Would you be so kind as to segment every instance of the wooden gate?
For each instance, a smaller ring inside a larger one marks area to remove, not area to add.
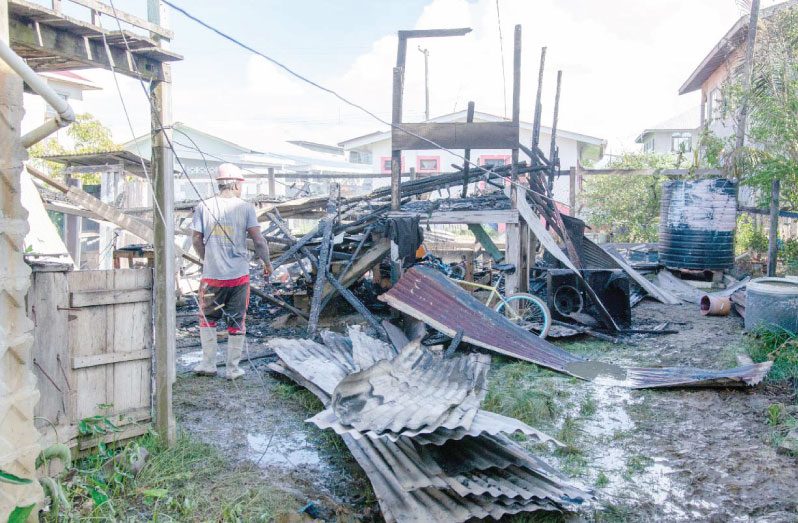
[[[57,441],[82,450],[95,446],[100,440],[106,442],[123,440],[145,433],[151,420],[152,398],[151,364],[153,340],[152,273],[150,269],[117,269],[102,271],[49,272],[35,270],[32,275],[32,285],[28,295],[28,315],[34,322],[33,369],[37,376],[40,399],[35,410],[37,427],[43,435],[43,446]],[[105,417],[121,430],[98,436],[84,436],[80,434],[81,421],[89,420],[94,416]]]

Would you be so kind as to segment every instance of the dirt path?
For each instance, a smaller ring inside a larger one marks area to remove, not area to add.
[[[548,405],[548,415],[530,414],[539,428],[568,441],[573,451],[564,453],[538,448],[534,451],[596,490],[598,503],[581,515],[587,521],[743,521],[798,522],[798,459],[777,454],[770,440],[773,429],[767,424],[766,409],[772,403],[793,401],[784,389],[766,385],[746,390],[681,390],[637,391],[585,382],[525,365],[497,361],[491,374],[494,380],[505,380],[504,372],[520,372],[523,385]],[[179,349],[179,378],[175,388],[175,412],[181,426],[236,459],[256,461],[263,470],[265,478],[298,499],[316,502],[326,517],[350,513],[371,518],[376,507],[366,479],[339,440],[303,422],[319,407],[308,395],[267,371],[259,359],[256,372],[249,368],[245,378],[231,384],[219,378],[196,378],[187,373],[200,347]],[[558,344],[570,350],[608,362],[652,366],[683,365],[721,368],[736,365],[736,354],[745,353],[740,318],[704,318],[696,314],[693,306],[671,306],[645,301],[633,310],[636,325],[653,325],[668,320],[680,333],[633,340],[630,344],[616,345],[590,340]],[[264,337],[275,334],[263,326],[251,329]],[[248,343],[253,355],[262,349],[254,339]]]
[[[798,522],[798,459],[777,454],[770,440],[773,430],[767,423],[766,409],[771,403],[791,401],[786,391],[765,384],[746,390],[659,390],[637,391],[588,383],[577,383],[571,401],[590,397],[596,412],[581,417],[581,427],[574,445],[584,450],[586,460],[579,474],[596,488],[598,498],[608,513],[623,520],[652,521],[747,521]],[[739,317],[709,318],[699,316],[693,306],[667,306],[647,301],[634,309],[635,323],[643,325],[669,321],[680,333],[638,340],[634,345],[616,346],[586,343],[579,346],[582,351],[604,360],[619,363],[658,366],[684,365],[720,368],[736,364],[736,354],[743,354],[745,342]]]

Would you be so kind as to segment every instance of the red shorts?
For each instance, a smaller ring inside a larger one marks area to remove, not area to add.
[[[224,318],[228,326],[228,334],[245,334],[245,323],[250,291],[249,284],[249,276],[245,275],[240,278],[229,280],[218,280],[205,278],[201,279],[199,291],[200,317],[200,327],[215,327],[220,319]]]

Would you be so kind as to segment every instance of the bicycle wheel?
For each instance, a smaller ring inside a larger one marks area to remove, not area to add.
[[[534,333],[542,338],[546,337],[551,326],[551,314],[545,302],[536,296],[526,293],[517,293],[504,298],[495,306],[494,310],[521,327]]]

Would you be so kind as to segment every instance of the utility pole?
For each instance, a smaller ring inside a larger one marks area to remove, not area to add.
[[[149,90],[152,101],[151,114],[152,165],[155,198],[153,213],[155,261],[155,330],[154,334],[155,352],[155,399],[156,431],[164,444],[171,446],[175,438],[175,426],[172,407],[172,385],[174,378],[176,314],[175,293],[176,283],[175,278],[176,270],[174,240],[174,200],[173,157],[167,139],[167,133],[172,133],[167,127],[171,125],[171,70],[169,64],[163,62],[163,80],[153,82]],[[162,27],[166,26],[166,8],[159,0],[148,0],[148,20]],[[165,41],[153,35],[162,47],[166,47]]]
[[[32,481],[23,485],[4,483],[0,487],[0,521],[11,520],[10,514],[17,507],[40,503],[45,498],[38,482],[35,463],[40,451],[40,436],[34,425],[34,407],[39,399],[33,368],[31,349],[33,342],[33,324],[26,314],[26,296],[30,283],[30,269],[24,261],[24,239],[29,230],[28,213],[20,203],[22,162],[28,156],[21,142],[20,130],[23,113],[23,81],[6,62],[0,59],[0,188],[0,242],[3,246],[3,273],[0,279],[0,374],[0,409],[3,413],[3,421],[0,425],[0,470]],[[0,39],[6,46],[9,42],[8,2],[0,1]],[[36,519],[36,508],[29,520]]]
[[[429,73],[428,64],[429,50],[418,46],[418,50],[424,55],[424,62],[425,84],[425,120],[429,120],[430,118],[429,86]]]

